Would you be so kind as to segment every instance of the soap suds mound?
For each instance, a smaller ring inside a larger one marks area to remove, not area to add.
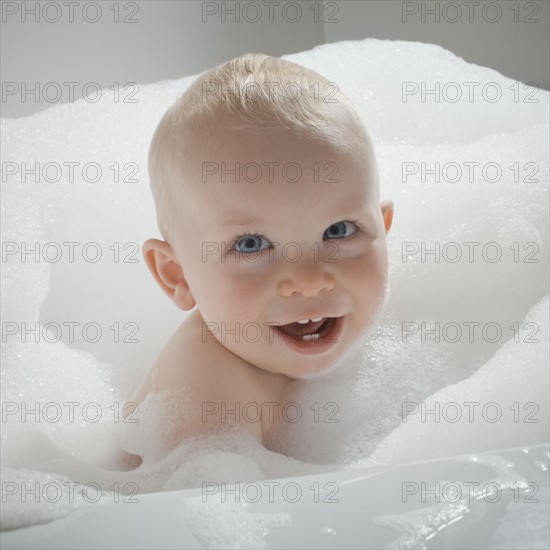
[[[190,499],[184,503],[185,517],[190,529],[200,543],[202,548],[220,549],[229,548],[256,549],[265,549],[269,548],[264,538],[270,529],[276,529],[291,525],[291,516],[286,513],[249,513],[245,502],[235,503],[223,501],[220,496],[205,503],[200,498]]]
[[[2,319],[13,326],[39,327],[40,340],[6,335],[2,348],[3,474],[14,481],[29,476],[64,476],[82,484],[94,480],[105,490],[116,480],[147,492],[200,486],[202,481],[242,481],[287,477],[386,462],[401,462],[476,451],[478,442],[488,449],[510,447],[547,440],[548,401],[542,390],[548,387],[548,92],[537,90],[535,103],[515,102],[510,80],[492,70],[467,63],[442,48],[430,44],[369,40],[323,45],[310,51],[284,56],[334,80],[355,105],[374,140],[379,165],[382,198],[393,199],[397,210],[388,242],[391,295],[376,333],[345,365],[321,379],[294,383],[293,398],[303,411],[299,421],[285,424],[273,446],[282,452],[267,451],[242,430],[229,429],[219,434],[190,440],[164,454],[163,433],[154,423],[170,414],[151,399],[140,407],[142,421],[133,425],[120,419],[121,407],[142,380],[168,338],[186,316],[164,297],[150,276],[137,247],[158,232],[147,177],[146,159],[149,142],[162,114],[196,77],[140,86],[138,103],[114,103],[108,93],[97,103],[78,102],[58,106],[24,119],[2,119],[2,159],[20,170],[2,181],[2,231],[4,243],[33,244],[61,243],[62,259],[51,262],[17,253],[6,256],[2,271]],[[432,407],[434,402],[497,401],[505,412],[515,402],[537,402],[539,424],[440,423],[402,422],[402,403],[425,401]],[[429,88],[436,82],[495,82],[504,92],[499,102],[421,102],[418,95],[402,102],[402,82],[426,82]],[[3,528],[56,519],[73,510],[63,503],[21,513],[21,502]],[[22,165],[31,170],[36,164],[78,162],[72,182],[66,169],[57,183],[21,176]],[[463,335],[457,342],[421,336],[420,326],[433,330],[437,323],[462,327]],[[127,450],[144,454],[143,464],[134,471],[127,471],[116,450],[120,436]],[[459,261],[434,260],[429,254],[424,262],[414,246],[433,250],[438,244],[453,258],[457,249],[463,254]],[[86,182],[81,167],[87,163],[99,163],[103,175],[97,183]],[[440,180],[412,172],[423,164],[429,170],[437,164],[450,168]],[[502,337],[493,343],[478,336],[488,322],[502,327]],[[92,321],[102,328],[101,339],[83,338],[82,327]],[[88,242],[90,255],[99,247],[103,254],[97,262],[86,261],[81,253]],[[497,242],[503,254],[499,261],[489,261],[482,254],[496,251],[487,244]],[[56,340],[54,324],[77,323],[73,337],[65,327]],[[481,168],[491,163],[502,168],[498,180]],[[469,341],[467,323],[480,323],[474,343]],[[53,403],[60,405],[61,419],[49,422],[42,413],[56,414]],[[538,326],[537,343],[529,341],[529,327]],[[76,243],[74,262],[69,260],[67,243]],[[480,163],[471,180],[466,163]],[[403,338],[403,324],[420,330]],[[72,420],[68,415],[68,402],[76,403]],[[21,416],[24,405],[38,413]],[[455,165],[462,169],[461,178],[453,179]],[[120,177],[115,181],[114,164],[119,165]],[[403,247],[412,252],[404,262]],[[518,323],[519,337],[510,329]],[[526,261],[533,252],[536,263]]]
[[[96,504],[101,503],[101,491],[95,485],[82,485],[74,482],[69,477],[25,469],[17,470],[3,467],[1,473],[2,492],[6,494],[8,505],[3,507],[0,525],[1,530],[11,530],[30,524],[36,524],[45,523],[62,518],[70,514],[81,513],[92,508]],[[10,498],[10,496],[24,491],[26,495],[25,499]]]

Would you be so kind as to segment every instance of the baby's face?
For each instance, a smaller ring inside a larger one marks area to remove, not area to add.
[[[203,156],[191,190],[197,203],[185,213],[184,228],[173,248],[203,319],[203,341],[215,338],[229,350],[254,366],[293,378],[308,378],[327,371],[362,337],[374,327],[385,296],[387,273],[386,233],[391,224],[392,204],[378,204],[375,171],[323,145],[293,141],[281,132],[260,140],[228,135]],[[240,163],[237,182],[233,169]],[[310,324],[296,322],[323,318]]]

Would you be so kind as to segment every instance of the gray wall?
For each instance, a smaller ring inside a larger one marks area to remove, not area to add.
[[[292,22],[297,13],[294,3],[281,0],[273,8],[273,21],[269,17],[269,5],[260,0],[261,16],[258,22],[249,22],[257,16],[253,5],[235,22],[235,15],[221,12],[238,4],[242,9],[251,2],[163,1],[116,2],[111,0],[97,3],[101,8],[101,15],[94,9],[94,2],[81,2],[72,15],[63,2],[41,2],[38,15],[27,12],[35,7],[36,1],[12,2],[2,0],[1,73],[4,91],[16,89],[15,95],[2,95],[2,117],[21,117],[49,107],[52,103],[28,93],[22,102],[21,88],[24,82],[28,90],[39,83],[39,92],[47,92],[52,99],[60,90],[60,102],[69,101],[69,87],[63,82],[78,82],[73,89],[75,98],[81,97],[84,85],[95,81],[102,87],[133,82],[144,84],[198,73],[215,64],[249,51],[255,51],[277,56],[309,49],[321,43],[372,37],[421,41],[440,44],[470,62],[491,67],[512,78],[549,88],[549,2],[545,0],[529,1],[519,0],[519,23],[514,23],[513,1],[491,2],[500,6],[502,13],[499,21],[487,22],[498,14],[495,7],[484,14],[480,6],[487,0],[477,0],[473,22],[469,21],[465,2],[404,2],[396,0],[349,0],[316,2],[312,0],[300,0],[301,17]],[[421,4],[440,7],[440,22],[436,23],[434,15],[421,14]],[[462,17],[455,23],[447,22],[458,14],[453,5],[461,7]],[[119,6],[119,22],[115,23],[111,5]],[[534,9],[538,12],[530,18],[540,22],[522,22]],[[419,9],[403,21],[403,10],[412,10]],[[217,10],[208,16],[204,10]],[[319,18],[312,9],[317,5]],[[137,22],[123,22],[126,17]],[[59,85],[47,87],[52,82]]]
[[[513,0],[439,1],[412,2],[392,0],[342,0],[336,3],[325,0],[325,4],[337,4],[338,12],[334,18],[339,19],[340,23],[325,23],[325,41],[329,43],[345,40],[355,40],[369,37],[385,39],[416,41],[439,44],[469,62],[493,68],[504,75],[522,82],[536,83],[540,87],[549,89],[550,49],[550,1]],[[433,13],[422,11],[422,4]]]
[[[278,16],[272,25],[267,18],[256,23],[234,22],[234,16],[227,14],[225,22],[221,19],[221,11],[203,20],[203,1],[144,1],[134,2],[140,10],[133,17],[138,23],[113,23],[114,12],[108,9],[115,1],[101,2],[102,16],[96,23],[87,23],[76,8],[72,24],[65,16],[58,23],[35,22],[32,16],[23,24],[20,14],[7,17],[6,23],[2,23],[2,56],[1,75],[3,81],[24,82],[97,82],[104,88],[116,82],[122,83],[133,82],[143,84],[195,74],[223,61],[250,51],[254,51],[277,56],[309,49],[324,42],[324,26],[306,17],[297,24],[288,23]],[[16,96],[10,97],[2,103],[3,116],[20,117],[48,107],[48,101],[41,101],[37,104],[31,95],[24,104]],[[122,8],[130,3],[124,0],[119,3],[121,16],[130,17],[130,11]],[[81,98],[82,85],[75,89],[75,95]],[[35,6],[35,1],[16,3]],[[94,12],[90,9],[87,17],[94,19]],[[215,2],[205,2],[208,8],[214,6]],[[250,8],[249,18],[255,16]],[[55,18],[52,8],[50,18]]]

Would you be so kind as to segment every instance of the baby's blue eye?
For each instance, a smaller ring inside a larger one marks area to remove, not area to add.
[[[246,253],[254,253],[266,248],[270,247],[269,241],[263,237],[258,235],[246,235],[235,242],[235,248],[237,252]],[[262,247],[262,240],[265,243]]]
[[[351,236],[353,234],[357,231],[356,227],[353,223],[345,221],[347,222],[338,222],[330,226],[324,233],[323,237],[327,239],[340,239]]]

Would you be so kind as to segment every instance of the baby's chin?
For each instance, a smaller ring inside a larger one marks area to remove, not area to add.
[[[289,378],[297,380],[306,380],[319,379],[331,373],[341,370],[345,370],[349,367],[354,368],[357,364],[354,358],[359,357],[362,353],[365,346],[376,331],[384,308],[387,302],[386,298],[376,313],[374,317],[364,329],[350,342],[348,340],[345,350],[340,349],[340,356],[326,364],[320,365],[314,368],[297,367],[293,369],[285,369],[281,368],[278,372],[285,375]],[[304,356],[304,361],[308,360],[308,356]]]
[[[315,368],[306,369],[298,367],[290,372],[284,372],[283,374],[292,379],[297,380],[311,380],[320,379],[345,367],[349,362],[350,357],[354,355],[362,346],[365,340],[361,339],[349,346],[341,356],[326,364],[320,365]]]
[[[296,380],[311,380],[320,379],[324,377],[328,374],[335,371],[338,367],[338,362],[332,365],[323,369],[320,369],[316,371],[308,372],[299,372],[294,374],[294,376],[286,375]]]

